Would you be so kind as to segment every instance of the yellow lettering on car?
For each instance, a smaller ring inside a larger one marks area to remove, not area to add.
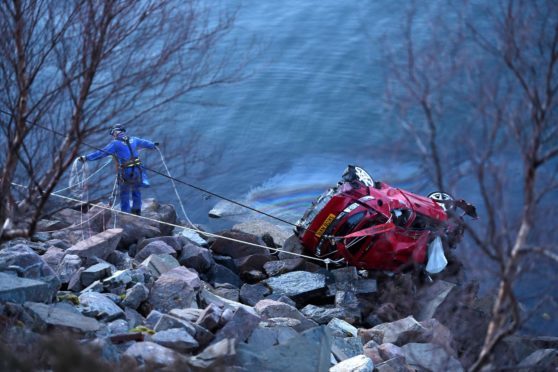
[[[315,234],[319,239],[323,234],[327,228],[332,222],[336,217],[337,216],[333,214],[329,214],[328,216],[316,232]]]

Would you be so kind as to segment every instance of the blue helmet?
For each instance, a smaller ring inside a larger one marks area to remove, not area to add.
[[[125,126],[118,124],[112,127],[109,132],[111,136],[114,135],[115,132],[126,132]]]

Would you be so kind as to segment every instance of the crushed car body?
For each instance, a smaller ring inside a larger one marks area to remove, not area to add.
[[[327,261],[354,266],[360,269],[375,270],[397,271],[410,264],[426,265],[426,269],[431,273],[437,273],[445,267],[442,247],[454,247],[461,240],[464,230],[464,216],[468,215],[473,218],[477,218],[475,207],[463,200],[456,200],[445,192],[434,192],[425,197],[373,180],[365,170],[357,166],[349,165],[345,171],[340,182],[316,199],[296,224],[295,233],[308,253]]]

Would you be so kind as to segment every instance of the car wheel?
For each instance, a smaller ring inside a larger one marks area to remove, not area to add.
[[[435,191],[428,194],[428,198],[434,200],[437,204],[441,206],[444,211],[446,211],[451,208],[451,207],[452,206],[447,204],[448,201],[453,201],[454,199],[450,194],[443,192],[439,191]]]
[[[365,186],[368,187],[374,185],[374,181],[370,175],[361,167],[349,165],[346,169],[342,176],[343,180],[350,182],[357,180]]]

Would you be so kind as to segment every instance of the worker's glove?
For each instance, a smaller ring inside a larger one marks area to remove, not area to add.
[[[80,162],[85,162],[86,160],[85,156],[79,156],[78,159]]]
[[[154,142],[155,147],[157,147],[161,144],[159,142]]]

